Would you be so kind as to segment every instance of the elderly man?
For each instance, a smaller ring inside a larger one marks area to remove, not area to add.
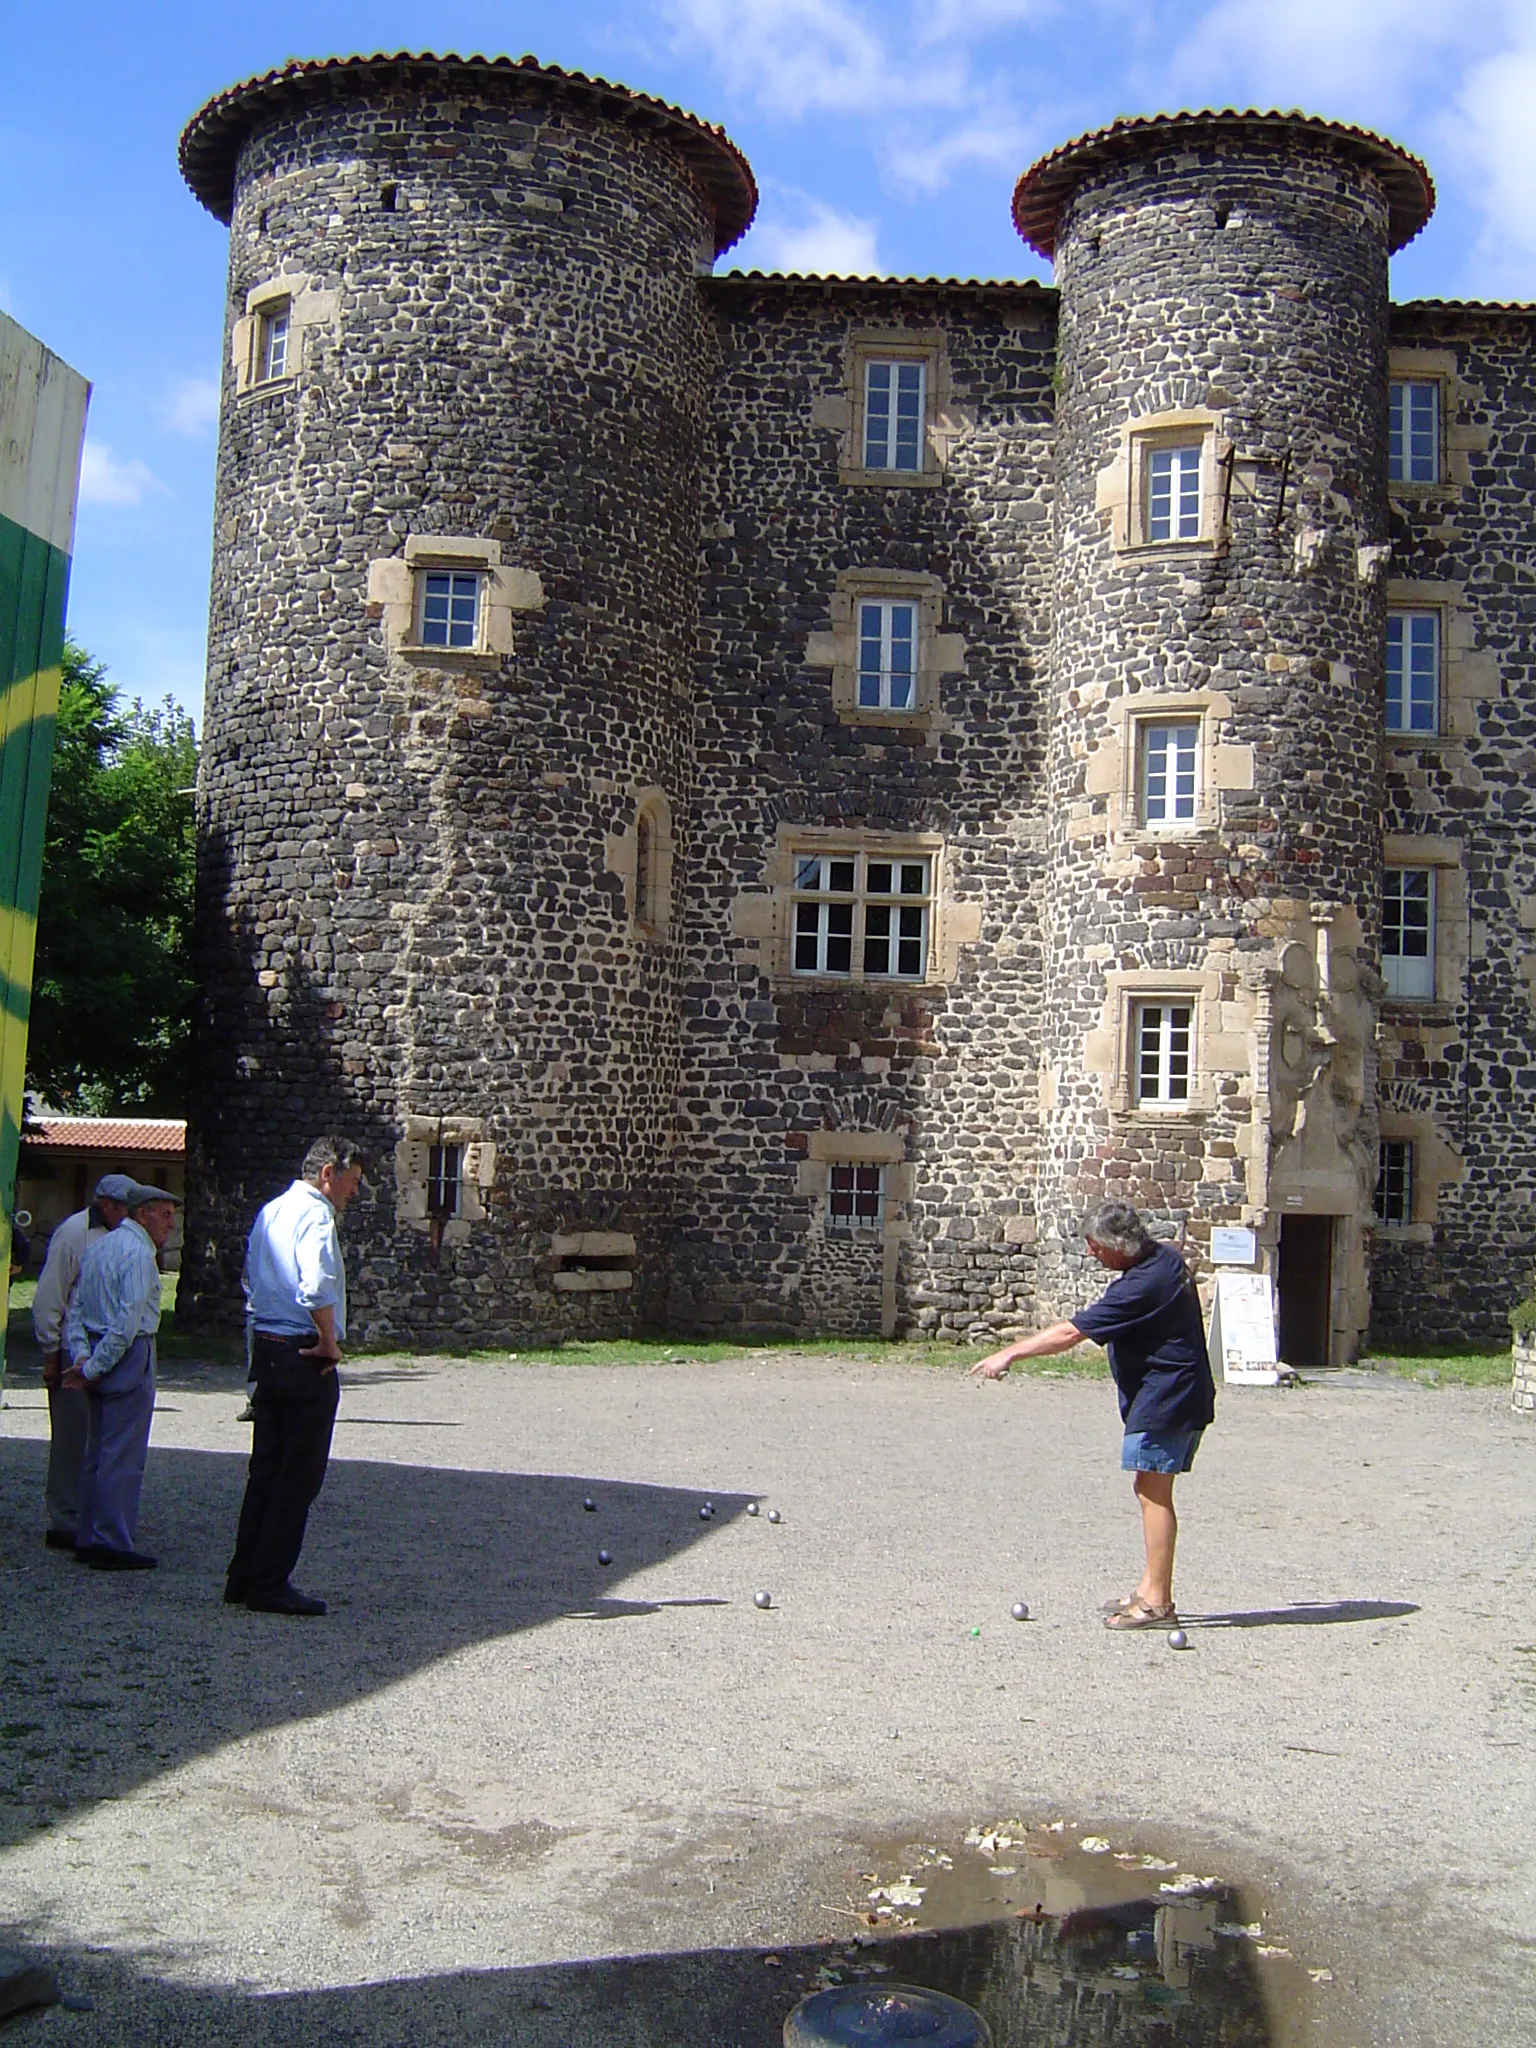
[[[1214,1418],[1214,1390],[1199,1301],[1184,1258],[1175,1247],[1152,1239],[1135,1209],[1123,1201],[1106,1201],[1091,1213],[1083,1227],[1089,1253],[1116,1276],[1097,1303],[977,1362],[970,1375],[996,1380],[1017,1360],[1067,1351],[1086,1338],[1107,1345],[1124,1427],[1121,1468],[1130,1472],[1143,1521],[1145,1569],[1132,1595],[1109,1606],[1103,1625],[1113,1630],[1178,1625],[1171,1586],[1178,1524],[1172,1500],[1175,1476],[1190,1469],[1203,1432]]]
[[[52,1233],[33,1301],[33,1333],[43,1357],[43,1379],[48,1395],[50,1446],[45,1492],[46,1544],[50,1548],[74,1551],[79,1519],[80,1476],[87,1435],[88,1397],[82,1390],[64,1387],[60,1356],[65,1315],[88,1247],[118,1227],[126,1215],[125,1197],[134,1184],[127,1175],[107,1173],[96,1182],[92,1203],[61,1222]]]
[[[155,1391],[155,1337],[161,1317],[158,1255],[173,1231],[178,1198],[163,1188],[132,1182],[124,1199],[125,1221],[88,1248],[64,1321],[64,1350],[72,1362],[61,1383],[87,1395],[87,1436],[82,1466],[75,1560],[103,1570],[149,1570],[157,1561],[134,1548]]]
[[[323,1483],[339,1397],[338,1365],[346,1332],[346,1285],[337,1224],[361,1185],[364,1163],[360,1150],[346,1139],[327,1134],[309,1147],[299,1179],[260,1211],[249,1240],[243,1278],[252,1330],[250,1369],[255,1380],[253,1438],[246,1490],[223,1599],[256,1612],[301,1616],[324,1615],[326,1603],[295,1588],[291,1576],[301,1552],[310,1508]]]

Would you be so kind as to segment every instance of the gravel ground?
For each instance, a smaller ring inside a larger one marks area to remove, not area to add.
[[[1140,1553],[1109,1388],[1065,1379],[968,1385],[955,1372],[773,1356],[724,1365],[615,1368],[369,1361],[348,1370],[335,1456],[298,1577],[334,1604],[323,1622],[253,1616],[218,1604],[248,1442],[235,1375],[181,1366],[162,1375],[140,1536],[162,1565],[146,1577],[85,1572],[40,1543],[46,1412],[36,1379],[12,1378],[0,1438],[0,1925],[10,1945],[51,1954],[82,2004],[12,2021],[17,2042],[721,2042],[707,1987],[762,1967],[750,1954],[701,1971],[705,1951],[846,1936],[828,1913],[884,1839],[952,1837],[995,1817],[1055,1818],[1243,1884],[1277,1938],[1333,1977],[1304,2019],[1307,2040],[1345,2044],[1536,2043],[1536,1616],[1532,1615],[1536,1434],[1497,1390],[1427,1389],[1355,1374],[1290,1391],[1230,1390],[1181,1496],[1180,1602],[1193,1648],[1103,1631],[1098,1603],[1133,1584]],[[1276,2014],[1273,2041],[1299,2040],[1301,2023]],[[644,1967],[600,1961],[664,1951]]]

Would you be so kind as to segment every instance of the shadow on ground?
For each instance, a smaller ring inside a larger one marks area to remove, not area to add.
[[[785,2018],[806,1994],[839,1980],[907,1981],[948,1992],[980,2010],[992,2028],[994,2048],[1065,2048],[1112,2039],[1139,2048],[1268,2048],[1275,2040],[1246,1943],[1200,1935],[1183,1943],[1176,1915],[1230,1919],[1236,1905],[1222,1894],[1203,1907],[1166,1907],[1149,1901],[1055,1920],[1033,1917],[846,1945],[707,1951],[418,1978],[280,1995],[176,1987],[110,1956],[57,1957],[66,1995],[90,2011],[56,2008],[12,2023],[6,2041],[144,2048],[330,2048],[330,2044],[408,2044],[420,2048],[781,2048]]]
[[[609,1597],[609,1585],[697,1545],[743,1510],[746,1496],[714,1495],[715,1520],[701,1521],[699,1493],[577,1476],[479,1472],[347,1459],[332,1462],[298,1576],[332,1601],[324,1622],[297,1622],[221,1605],[223,1579],[244,1484],[246,1455],[152,1447],[140,1537],[161,1559],[154,1575],[98,1574],[41,1544],[45,1443],[0,1439],[0,1554],[5,1612],[0,1634],[0,1843],[9,1843],[253,1732],[342,1707],[464,1647],[561,1618],[637,1621],[658,1611],[657,1603]],[[365,1407],[366,1389],[349,1380],[349,1399]]]

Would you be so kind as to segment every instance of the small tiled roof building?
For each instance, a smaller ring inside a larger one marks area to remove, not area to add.
[[[1208,1270],[1212,1229],[1247,1229],[1279,1288],[1282,1349],[1293,1364],[1341,1363],[1362,1341],[1490,1336],[1524,1285],[1536,1184],[1536,838],[1531,313],[1519,307],[1389,304],[1387,261],[1432,211],[1428,172],[1390,141],[1298,114],[1207,112],[1120,122],[1053,152],[1019,181],[1014,218],[1057,284],[714,275],[756,205],[751,170],[720,131],[642,94],[526,61],[396,56],[289,65],[211,100],[182,137],[187,181],[232,231],[201,815],[198,1059],[184,1307],[229,1308],[249,1218],[327,1127],[357,1135],[375,1166],[353,1214],[356,1322],[371,1337],[457,1345],[658,1327],[706,1332],[922,1331],[976,1339],[1070,1310],[1088,1287],[1078,1227],[1095,1199],[1126,1196]]]

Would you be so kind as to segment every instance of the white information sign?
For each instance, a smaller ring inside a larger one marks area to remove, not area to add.
[[[1212,1361],[1220,1363],[1223,1378],[1227,1384],[1276,1385],[1279,1379],[1272,1291],[1268,1274],[1222,1271],[1216,1275],[1216,1292],[1208,1340]]]
[[[1212,1226],[1210,1259],[1214,1265],[1254,1266],[1257,1255],[1255,1232],[1249,1228]]]

